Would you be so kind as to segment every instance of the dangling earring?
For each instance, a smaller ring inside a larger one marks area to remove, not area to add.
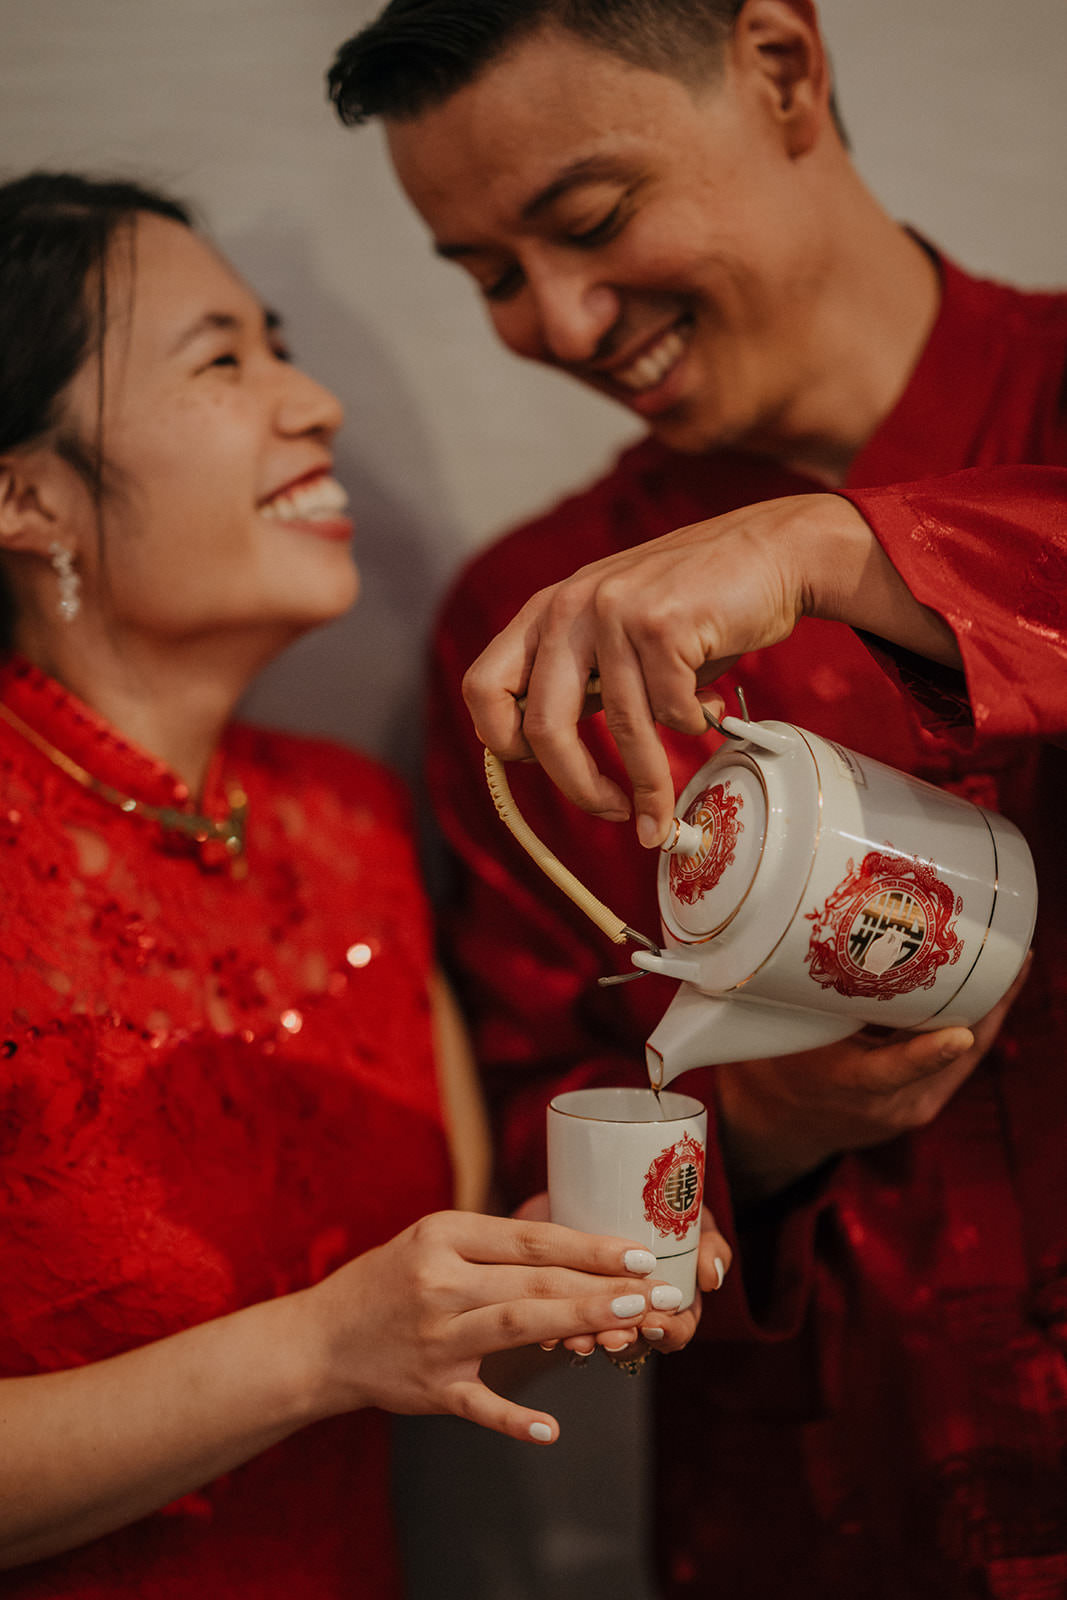
[[[53,542],[49,548],[51,563],[57,577],[59,591],[58,614],[66,623],[71,621],[79,614],[81,602],[80,596],[81,580],[74,567],[74,556],[72,551],[58,542]]]

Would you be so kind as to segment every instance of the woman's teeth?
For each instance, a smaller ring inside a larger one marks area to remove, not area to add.
[[[631,365],[616,372],[614,376],[621,385],[635,393],[650,389],[660,382],[682,354],[687,342],[688,330],[683,331],[675,327],[668,331],[660,341]]]
[[[261,508],[264,516],[279,520],[305,521],[319,519],[325,520],[347,512],[348,496],[343,487],[333,478],[324,476],[305,484],[299,485],[276,496]]]

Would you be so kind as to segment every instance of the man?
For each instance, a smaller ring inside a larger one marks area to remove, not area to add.
[[[1013,816],[1034,849],[1044,904],[1032,972],[1000,1035],[1007,1004],[975,1028],[888,1039],[862,1035],[819,1052],[724,1067],[680,1082],[714,1110],[708,1197],[738,1256],[686,1356],[659,1364],[658,1532],[665,1594],[912,1599],[1067,1594],[1067,1114],[1061,1070],[1067,971],[1057,956],[1064,872],[1058,820],[1067,723],[1065,301],[974,281],[889,217],[855,174],[834,116],[825,50],[809,0],[399,0],[340,52],[330,82],[344,117],[383,116],[396,172],[444,256],[472,274],[501,338],[516,352],[563,369],[641,415],[651,433],[601,483],[506,539],[471,565],[445,606],[436,647],[429,772],[459,871],[447,929],[499,1115],[503,1172],[517,1199],[543,1185],[543,1103],[560,1085],[640,1079],[643,1042],[671,996],[657,978],[601,990],[608,947],[519,854],[491,813],[457,683],[468,665],[467,693],[481,737],[504,755],[539,759],[514,769],[516,797],[535,830],[631,927],[656,932],[655,869],[625,830],[587,819],[546,782],[600,818],[625,818],[632,789],[642,844],[664,839],[674,793],[704,759],[702,698],[718,710],[742,683],[753,715],[789,719]],[[606,716],[579,725],[595,670]],[[690,1329],[667,1322],[664,1350],[678,1349]]]

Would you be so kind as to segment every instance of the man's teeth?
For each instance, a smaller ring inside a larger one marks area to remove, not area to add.
[[[628,367],[618,370],[614,376],[618,382],[633,392],[640,392],[651,388],[658,384],[683,353],[688,340],[681,330],[673,327],[656,345]]]
[[[348,507],[348,496],[343,487],[333,478],[324,476],[275,496],[261,509],[264,516],[280,520],[301,520],[328,519],[344,513]]]

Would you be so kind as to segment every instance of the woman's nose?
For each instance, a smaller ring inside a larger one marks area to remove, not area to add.
[[[285,365],[281,370],[284,381],[277,414],[280,430],[287,433],[315,432],[331,437],[338,431],[343,421],[344,413],[341,402],[332,391],[298,367]]]

